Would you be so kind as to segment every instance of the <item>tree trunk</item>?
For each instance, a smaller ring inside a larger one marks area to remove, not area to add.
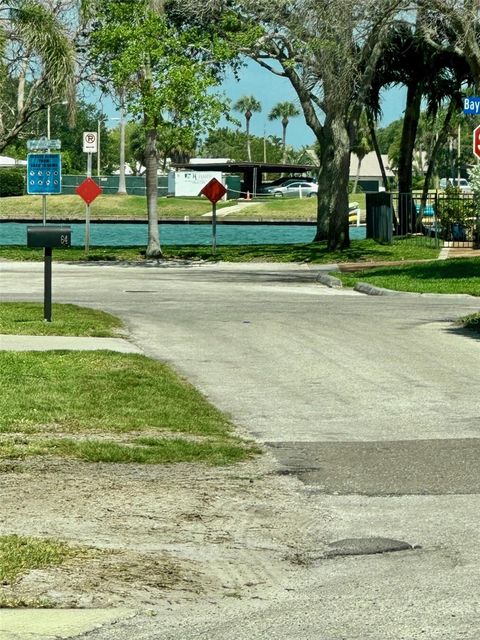
[[[412,169],[414,149],[420,115],[423,87],[421,83],[418,83],[408,86],[407,93],[407,99],[401,139],[398,172],[399,206],[399,225],[398,234],[404,235],[414,230],[415,225],[416,213],[413,203],[411,194],[412,188],[412,177],[413,173]]]
[[[436,160],[440,150],[444,145],[447,139],[451,121],[457,107],[455,99],[452,99],[449,104],[442,127],[437,137],[429,156],[428,163],[428,168],[426,173],[422,192],[421,207],[419,218],[420,222],[423,216],[423,211],[426,205],[430,185],[435,169]]]
[[[357,193],[358,184],[360,175],[362,160],[363,162],[363,157],[359,156],[357,156],[358,160],[357,166],[357,170],[352,190],[352,193]]]
[[[390,190],[389,189],[388,180],[385,169],[381,152],[376,134],[375,125],[371,112],[367,111],[367,117],[369,132],[380,169],[382,176],[383,185],[386,191]]]
[[[148,220],[148,243],[146,253],[146,258],[157,258],[162,256],[159,237],[157,206],[157,174],[158,160],[156,144],[157,140],[157,130],[151,127],[147,132],[146,150],[145,157],[146,165],[146,189]]]
[[[288,119],[285,123],[285,119],[283,119],[282,122],[282,136],[283,156],[283,160],[282,160],[285,165],[287,157],[286,144],[286,134],[288,123]]]
[[[250,117],[246,116],[246,128],[247,148],[247,153],[248,161],[251,162],[252,160],[251,155],[250,134]]]
[[[344,121],[341,116],[326,117],[320,142],[320,169],[318,187],[317,233],[314,242],[327,239],[329,250],[349,247],[348,190],[350,157],[350,138]]]

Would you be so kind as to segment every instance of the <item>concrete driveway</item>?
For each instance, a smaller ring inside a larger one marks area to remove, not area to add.
[[[171,363],[222,409],[231,415],[241,430],[269,446],[280,463],[280,473],[292,476],[313,507],[299,526],[311,528],[313,538],[320,525],[315,521],[316,505],[329,512],[328,535],[337,551],[328,562],[311,563],[302,582],[272,601],[227,604],[221,609],[207,603],[188,611],[162,610],[162,621],[143,616],[78,637],[105,639],[195,638],[222,639],[354,639],[478,638],[480,634],[480,533],[480,340],[453,327],[454,318],[480,310],[480,300],[465,296],[430,296],[408,295],[371,297],[349,291],[327,289],[315,280],[320,269],[291,265],[150,265],[145,267],[54,264],[54,300],[102,308],[124,318],[136,344],[149,355]],[[42,264],[1,263],[1,300],[42,300]],[[393,553],[373,554],[376,538],[400,540],[418,548]]]

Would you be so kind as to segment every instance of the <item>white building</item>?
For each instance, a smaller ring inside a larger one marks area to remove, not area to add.
[[[0,154],[0,168],[11,168],[21,166],[25,166],[27,165],[27,161],[23,160],[19,160],[6,156],[1,156]]]
[[[357,176],[357,171],[359,178],[359,185],[363,191],[378,191],[383,190],[383,181],[380,166],[375,152],[372,151],[365,156],[361,162],[359,168],[359,159],[355,154],[351,154],[349,178],[353,183]],[[382,158],[387,178],[393,178],[395,175],[390,166],[387,154],[382,154]]]

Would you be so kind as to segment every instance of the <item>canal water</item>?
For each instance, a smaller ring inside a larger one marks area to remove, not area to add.
[[[217,224],[217,245],[243,245],[308,243],[314,240],[315,225],[273,224]],[[90,246],[145,246],[147,242],[147,223],[120,223],[90,223]],[[212,240],[211,226],[207,224],[173,224],[159,224],[160,240],[163,245],[210,245]],[[27,245],[27,223],[3,222],[0,226],[0,245]],[[72,230],[72,246],[84,246],[85,224],[73,223],[68,225]],[[365,239],[365,227],[350,227],[350,239]]]

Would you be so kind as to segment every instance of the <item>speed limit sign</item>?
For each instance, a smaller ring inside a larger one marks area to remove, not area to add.
[[[97,132],[83,132],[83,152],[88,153],[97,153],[97,149],[98,137]]]

